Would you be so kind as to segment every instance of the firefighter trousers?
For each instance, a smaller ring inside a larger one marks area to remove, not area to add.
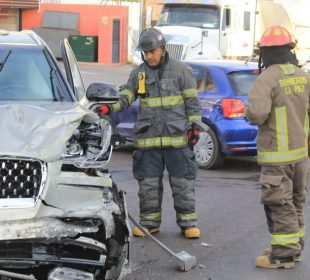
[[[306,197],[306,190],[308,170],[308,159],[303,160],[295,163],[283,165],[262,165],[260,180],[262,187],[261,203],[263,204],[267,220],[267,224],[271,235],[271,240],[272,254],[276,257],[281,258],[299,255],[304,247],[305,226],[304,221],[304,208]]]
[[[194,154],[188,147],[176,149],[170,148],[160,149],[138,150],[134,151],[133,156],[133,173],[139,184],[139,190],[138,194],[139,198],[140,214],[140,225],[147,227],[159,227],[161,222],[162,210],[161,206],[163,197],[163,174],[166,167],[169,175],[169,180],[172,192],[177,224],[181,227],[189,227],[197,225],[197,215],[195,211],[194,184],[194,180],[197,174],[197,166]]]

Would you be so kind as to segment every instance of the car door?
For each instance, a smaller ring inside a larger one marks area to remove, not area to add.
[[[121,112],[118,112],[112,113],[112,118],[114,133],[120,135],[124,137],[130,142],[133,140],[133,131],[134,125],[137,120],[138,108],[140,101],[138,97],[127,109]]]
[[[61,43],[61,49],[62,57],[66,74],[68,82],[76,98],[80,103],[85,105],[88,101],[87,101],[85,89],[80,71],[74,54],[67,39],[64,39]]]
[[[213,108],[223,96],[222,85],[218,85],[218,78],[217,76],[221,73],[217,73],[216,69],[203,65],[199,65],[191,64],[192,70],[193,68],[193,73],[197,83],[197,87],[198,95],[202,111],[202,115],[208,117]],[[223,78],[219,79],[224,82]]]

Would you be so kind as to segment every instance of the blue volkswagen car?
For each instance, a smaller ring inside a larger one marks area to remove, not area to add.
[[[203,122],[209,126],[208,132],[201,132],[199,136],[199,140],[194,147],[197,162],[199,167],[205,169],[212,169],[219,168],[223,163],[226,155],[243,155],[250,156],[256,154],[256,144],[257,126],[249,122],[244,116],[245,110],[248,100],[248,94],[258,74],[257,64],[240,61],[220,60],[216,61],[185,61],[192,69],[197,82],[197,87],[201,108]],[[133,127],[137,117],[137,108],[139,100],[137,99],[128,109],[122,112],[111,114],[115,128],[115,133],[126,139],[126,142],[131,142],[133,138],[132,135]]]

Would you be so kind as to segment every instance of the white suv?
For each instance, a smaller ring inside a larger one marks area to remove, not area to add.
[[[118,190],[106,168],[112,154],[111,127],[108,121],[97,116],[95,108],[101,104],[115,102],[117,98],[117,90],[111,86],[103,83],[94,83],[85,91],[75,58],[67,41],[61,43],[62,54],[67,77],[64,76],[54,56],[41,38],[31,31],[14,32],[0,31],[0,129],[1,133],[0,142],[0,279],[117,279],[126,258],[130,231],[128,223],[124,192]]]

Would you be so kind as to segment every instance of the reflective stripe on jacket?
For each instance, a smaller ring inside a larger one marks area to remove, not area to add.
[[[201,120],[200,106],[197,94],[196,85],[196,81],[192,73],[192,69],[180,61],[166,57],[167,60],[160,78],[159,73],[160,69],[152,69],[145,63],[134,69],[131,73],[127,83],[124,88],[120,93],[120,101],[112,105],[112,111],[123,111],[139,97],[138,117],[134,129],[134,144],[137,148],[144,149],[163,147],[170,147],[179,148],[187,145],[187,131],[192,120]]]
[[[307,142],[309,130],[309,103],[310,79],[304,71],[297,67],[291,64],[277,64],[269,67],[257,78],[249,95],[249,99],[248,106],[246,110],[246,117],[252,122],[259,125],[257,138],[258,162],[262,164],[270,164],[289,163],[298,161],[308,156],[308,149]]]

